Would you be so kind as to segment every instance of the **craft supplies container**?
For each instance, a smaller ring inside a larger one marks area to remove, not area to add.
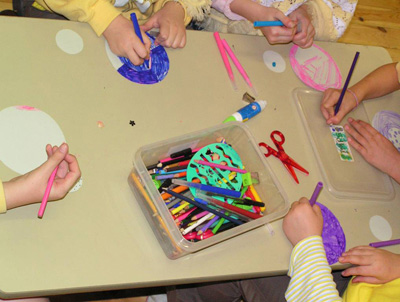
[[[129,183],[135,197],[132,202],[138,202],[154,233],[168,258],[174,259],[196,252],[225,240],[256,228],[283,217],[289,209],[289,204],[287,196],[259,149],[258,145],[245,125],[238,122],[230,122],[199,131],[141,147],[134,153],[133,168],[128,178]],[[259,177],[259,183],[253,185],[266,207],[262,218],[250,221],[215,235],[209,238],[196,242],[189,241],[184,238],[175,223],[165,203],[153,182],[151,177],[146,167],[156,163],[161,159],[169,157],[170,154],[189,147],[193,149],[216,143],[219,138],[224,138],[229,145],[238,153],[246,170],[252,172],[257,172]]]
[[[355,162],[347,162],[341,160],[330,132],[329,127],[326,122],[320,111],[320,104],[322,97],[322,93],[308,89],[300,88],[293,89],[293,97],[305,131],[308,137],[316,159],[325,185],[329,192],[340,200],[347,202],[350,199],[355,200],[392,201],[394,197],[394,189],[389,176],[385,174],[368,163],[362,157],[354,148],[350,147]],[[351,112],[344,118],[340,124],[342,126],[347,123],[347,118],[351,117],[355,120],[362,120],[368,122],[369,120],[362,102],[357,109]]]

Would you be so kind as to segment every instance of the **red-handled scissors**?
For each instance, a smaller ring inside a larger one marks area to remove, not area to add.
[[[274,143],[277,149],[277,151],[265,143],[263,142],[259,143],[259,147],[264,147],[267,151],[267,153],[264,153],[265,157],[272,155],[280,159],[282,163],[298,184],[299,182],[294,169],[295,168],[303,172],[308,175],[310,173],[306,170],[291,158],[287,155],[282,146],[285,141],[285,137],[280,131],[276,130],[270,134],[271,139]]]

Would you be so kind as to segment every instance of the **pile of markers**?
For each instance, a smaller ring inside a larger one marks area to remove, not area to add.
[[[149,172],[179,230],[185,239],[194,242],[208,238],[226,230],[255,219],[261,218],[265,209],[265,203],[262,202],[253,185],[258,183],[258,174],[249,172],[243,169],[243,165],[233,148],[226,144],[218,143],[195,149],[188,148],[171,154],[169,158],[160,159],[158,163],[146,167]]]

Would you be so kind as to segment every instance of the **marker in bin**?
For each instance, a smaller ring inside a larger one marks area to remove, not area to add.
[[[244,122],[253,117],[262,111],[266,106],[267,105],[267,101],[261,100],[249,104],[240,109],[236,112],[223,121],[223,123],[234,121]]]

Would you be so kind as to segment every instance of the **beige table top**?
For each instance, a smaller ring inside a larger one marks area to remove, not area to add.
[[[62,201],[49,204],[43,220],[37,218],[38,204],[13,210],[1,216],[0,297],[13,297],[43,295],[152,286],[262,276],[284,273],[287,269],[291,247],[281,229],[281,220],[271,223],[276,235],[271,236],[265,226],[199,252],[176,260],[170,260],[165,256],[132,193],[127,181],[135,151],[143,145],[216,125],[245,104],[240,100],[247,87],[234,68],[240,91],[235,92],[231,87],[211,33],[188,31],[188,45],[183,49],[167,51],[170,61],[170,69],[166,79],[155,85],[139,85],[122,78],[111,66],[105,52],[103,38],[96,37],[88,25],[72,22],[2,17],[0,21],[1,102],[0,109],[16,105],[28,105],[43,110],[58,122],[70,146],[71,152],[78,156],[83,178],[83,186],[79,191],[70,194]],[[271,46],[263,38],[237,35],[223,35],[233,47],[258,91],[260,99],[268,100],[267,108],[258,116],[247,123],[257,141],[268,141],[270,132],[279,128],[286,136],[285,150],[311,172],[309,176],[300,175],[300,185],[295,184],[280,162],[272,157],[268,161],[287,193],[290,201],[310,195],[321,177],[309,144],[291,95],[293,88],[306,86],[295,76],[290,67],[288,56],[291,45]],[[400,188],[396,183],[394,200],[387,202],[342,201],[323,191],[319,198],[340,220],[346,234],[348,247],[377,241],[369,229],[369,218],[374,215],[381,215],[389,221],[393,230],[393,238],[400,238]],[[353,83],[378,66],[391,61],[387,52],[383,48],[329,43],[316,43],[331,53],[345,78],[356,50],[362,53],[352,79]],[[82,37],[85,46],[81,53],[72,56],[63,52],[55,44],[55,34],[62,29],[72,29]],[[284,73],[276,74],[265,67],[262,57],[265,50],[274,50],[283,56],[287,65]],[[384,104],[386,109],[399,110],[399,93],[385,98],[384,102],[371,101],[366,106],[370,119]],[[18,175],[0,162],[0,175],[4,180]],[[104,129],[97,126],[98,120],[104,121]],[[400,247],[390,247],[391,251],[400,252]],[[129,125],[129,120],[135,120],[136,126]]]

